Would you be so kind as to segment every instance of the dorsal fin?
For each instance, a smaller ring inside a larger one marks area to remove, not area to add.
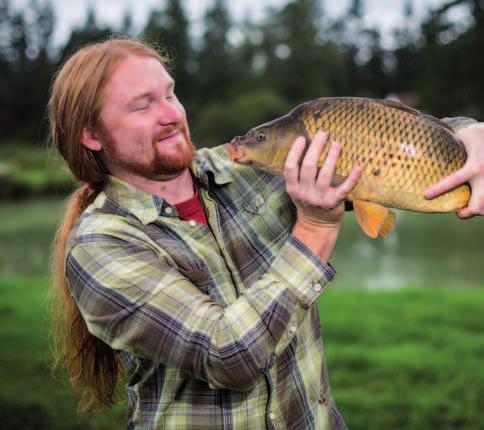
[[[391,99],[377,99],[376,101],[389,107],[391,107],[397,109],[416,115],[422,115],[422,112],[409,106],[404,104],[401,102]]]
[[[395,100],[387,99],[379,99],[377,101],[387,106],[406,112],[410,113],[417,116],[420,116],[429,121],[454,133],[454,129],[448,123],[444,122],[437,118],[429,114],[420,111],[402,103]]]
[[[468,117],[459,116],[461,117],[447,117],[442,119],[442,121],[450,126],[455,131],[456,131],[462,128],[465,128],[478,123],[476,120]]]
[[[423,113],[420,114],[426,119],[432,122],[437,125],[442,127],[453,133],[455,132],[451,125],[429,114]]]

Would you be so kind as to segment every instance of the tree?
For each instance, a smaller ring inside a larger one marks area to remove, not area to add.
[[[263,37],[262,50],[266,59],[265,80],[268,87],[274,88],[293,104],[325,95],[331,94],[330,83],[333,74],[341,67],[340,56],[336,51],[332,42],[324,39],[323,35],[328,31],[324,26],[322,7],[318,1],[312,0],[303,0],[289,2],[283,9],[272,14],[262,28]]]
[[[11,91],[12,73],[9,62],[9,54],[10,42],[7,37],[10,32],[10,5],[8,0],[0,0],[0,127],[2,131],[7,129],[8,124],[11,124],[12,112],[10,106],[10,99],[12,95]]]
[[[394,61],[393,67],[390,73],[391,85],[391,92],[402,93],[407,93],[414,92],[416,87],[416,83],[422,73],[423,67],[423,60],[421,50],[421,30],[415,26],[415,20],[412,0],[406,0],[403,10],[404,22],[403,28],[395,30],[394,35],[397,45],[392,54]]]
[[[29,4],[29,14],[22,11],[10,14],[8,2],[3,1],[0,7],[1,20],[8,26],[10,36],[7,43],[3,48],[2,76],[5,80],[5,85],[2,89],[1,120],[5,130],[1,137],[15,136],[26,140],[32,140],[45,132],[42,128],[43,108],[46,104],[47,93],[51,74],[52,63],[48,55],[48,50],[54,26],[54,15],[50,2],[45,2],[41,4],[36,0],[31,0]]]
[[[123,17],[121,27],[121,33],[127,35],[131,35],[133,31],[133,26],[131,10],[127,9],[126,10]]]
[[[94,9],[91,6],[88,10],[86,20],[83,27],[76,29],[72,31],[68,40],[61,52],[60,58],[61,62],[69,55],[76,51],[79,48],[89,43],[101,41],[107,39],[113,32],[111,28],[107,27],[98,27],[96,16]]]
[[[207,10],[204,20],[204,32],[202,45],[197,53],[198,73],[197,72],[198,84],[198,105],[202,106],[207,100],[227,98],[231,94],[231,90],[238,77],[237,69],[231,45],[228,40],[228,35],[232,26],[231,19],[224,0],[215,0],[213,6]]]
[[[446,116],[450,114],[464,113],[463,108],[467,84],[460,70],[462,66],[466,67],[462,60],[462,55],[456,47],[462,43],[457,40],[449,42],[444,42],[443,35],[450,34],[453,30],[454,24],[448,20],[446,14],[449,9],[460,3],[459,1],[453,1],[445,4],[439,8],[432,11],[427,18],[423,21],[421,26],[424,43],[420,51],[422,68],[420,74],[415,82],[415,88],[421,101],[422,109],[429,111],[438,116]],[[465,48],[465,56],[469,55],[470,50]]]
[[[36,76],[35,80],[29,79],[30,83],[27,87],[31,115],[33,120],[33,132],[44,137],[47,133],[47,124],[43,121],[44,117],[44,112],[42,108],[47,105],[48,93],[53,67],[53,62],[49,55],[49,50],[51,43],[55,22],[53,7],[50,1],[40,4],[36,1],[32,0],[31,4],[34,14],[34,18],[31,26],[30,43],[31,49],[35,51],[36,55],[35,59],[31,63],[30,72],[30,76]]]
[[[152,11],[143,32],[144,39],[166,49],[168,53],[173,59],[173,65],[171,72],[174,76],[176,83],[176,91],[177,95],[184,103],[188,111],[192,111],[192,105],[190,98],[193,92],[193,52],[189,32],[189,22],[180,0],[168,0],[166,9],[162,11]]]
[[[369,50],[370,56],[367,62],[361,66],[360,76],[361,84],[362,85],[359,93],[371,97],[384,98],[391,91],[390,80],[385,67],[385,51],[382,47],[380,34],[378,30],[365,30],[369,40]]]

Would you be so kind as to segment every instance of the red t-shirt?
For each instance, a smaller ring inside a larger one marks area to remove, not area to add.
[[[180,219],[187,220],[193,220],[201,224],[208,225],[204,210],[199,196],[198,188],[196,188],[195,195],[191,198],[183,202],[176,204],[175,206],[179,214]]]

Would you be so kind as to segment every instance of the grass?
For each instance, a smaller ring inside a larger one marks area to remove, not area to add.
[[[480,289],[406,288],[397,291],[329,290],[319,303],[329,364],[331,384],[334,396],[350,428],[401,429],[484,429],[484,368],[481,361],[484,353],[483,331],[484,291]]]
[[[54,377],[51,371],[51,357],[49,348],[46,294],[47,278],[9,278],[1,277],[0,282],[0,342],[2,346],[0,354],[0,420],[2,428],[9,429],[18,428],[23,430],[30,429],[40,430],[55,429],[103,429],[122,428],[125,414],[124,405],[91,419],[78,417],[76,413],[76,401],[70,387],[62,376]]]
[[[349,426],[354,429],[484,429],[484,369],[481,358],[484,354],[483,331],[484,289],[408,288],[390,291],[345,290],[329,288],[320,299],[319,304],[333,395]],[[54,379],[49,369],[48,326],[46,316],[46,289],[47,281],[45,277],[0,277],[0,340],[2,347],[0,355],[0,418],[3,428],[41,429],[103,429],[122,428],[125,414],[125,403],[94,418],[81,418],[76,415],[75,399],[67,382]]]

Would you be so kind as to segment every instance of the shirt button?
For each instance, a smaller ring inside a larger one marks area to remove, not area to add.
[[[196,226],[197,223],[195,222],[197,221],[191,220],[189,221],[189,225],[193,227]]]
[[[174,210],[170,207],[166,207],[165,209],[165,213],[167,214],[171,214],[173,211]]]
[[[275,418],[275,414],[271,412],[269,414],[269,418],[272,420],[276,419]]]
[[[319,292],[323,289],[322,288],[321,284],[317,283],[313,285],[313,288],[315,292]]]
[[[291,333],[295,333],[297,331],[297,327],[295,326],[291,326],[289,329]]]

